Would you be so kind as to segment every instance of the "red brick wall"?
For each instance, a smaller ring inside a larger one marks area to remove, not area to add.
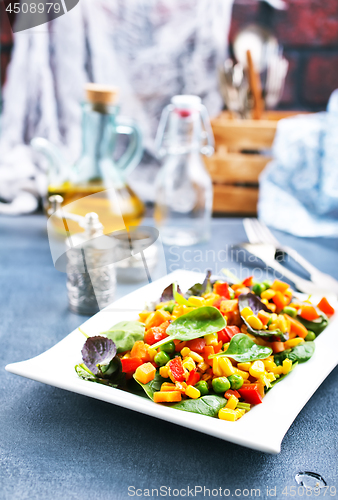
[[[274,11],[271,28],[284,48],[284,53],[290,64],[284,93],[280,108],[292,109],[324,110],[331,92],[338,87],[338,0],[284,0],[288,5],[288,9],[284,11]],[[237,30],[244,26],[258,20],[260,7],[255,0],[237,0],[234,6],[230,37],[232,40]]]
[[[324,109],[330,94],[338,85],[338,0],[285,0],[289,8],[285,11],[275,11],[272,20],[272,28],[283,45],[285,55],[290,63],[286,86],[280,108],[289,109],[302,109],[315,110]],[[238,29],[257,20],[259,15],[259,3],[255,0],[236,0],[233,11],[233,17],[230,35],[230,41]],[[3,0],[0,0],[0,28],[1,50],[1,83],[5,78],[6,67],[9,61],[12,44],[12,32],[4,8]]]
[[[3,0],[0,0],[0,43],[1,47],[0,60],[0,65],[1,83],[2,85],[5,79],[6,70],[10,57],[12,46],[12,32],[11,27],[8,20],[4,5]]]

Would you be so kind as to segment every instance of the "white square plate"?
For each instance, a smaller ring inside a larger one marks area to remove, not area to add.
[[[39,356],[25,361],[7,365],[6,370],[12,373],[70,391],[111,403],[155,417],[247,447],[269,453],[279,453],[283,437],[297,415],[319,386],[338,363],[338,339],[337,330],[338,322],[337,314],[330,324],[316,340],[316,351],[312,358],[304,364],[297,366],[286,379],[276,385],[265,397],[263,403],[255,407],[241,419],[236,422],[228,422],[201,415],[180,411],[157,404],[144,398],[121,390],[82,380],[77,375],[73,367],[81,360],[81,350],[84,343],[84,337],[77,329],[53,347]],[[99,312],[81,326],[88,335],[95,335],[120,321],[137,319],[137,311],[143,310],[146,301],[157,300],[164,288],[174,281],[178,281],[181,288],[185,290],[195,283],[203,281],[205,275],[188,271],[178,270],[118,300],[111,306]]]

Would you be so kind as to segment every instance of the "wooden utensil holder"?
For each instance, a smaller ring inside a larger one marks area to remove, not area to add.
[[[207,167],[212,178],[214,190],[214,200],[213,209],[214,213],[255,215],[257,211],[258,193],[258,179],[260,174],[271,159],[271,149],[279,120],[299,113],[298,112],[282,111],[263,112],[262,120],[247,119],[243,120],[232,118],[228,112],[224,112],[211,122],[215,139],[215,155],[205,159]]]

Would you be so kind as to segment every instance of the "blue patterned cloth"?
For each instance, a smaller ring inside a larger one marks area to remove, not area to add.
[[[273,148],[273,160],[262,173],[260,178],[259,217],[265,223],[276,228],[299,236],[308,237],[320,236],[333,237],[338,237],[338,89],[332,95],[329,102],[327,112],[318,113],[309,115],[300,115],[279,121]]]

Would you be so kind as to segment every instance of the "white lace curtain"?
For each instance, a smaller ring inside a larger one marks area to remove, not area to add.
[[[0,213],[20,213],[33,211],[37,206],[37,198],[46,192],[46,171],[30,149],[29,142],[35,136],[43,136],[60,146],[70,161],[74,161],[81,152],[81,102],[84,96],[83,85],[88,81],[118,85],[120,89],[121,114],[136,119],[143,132],[146,150],[153,155],[153,141],[161,111],[173,95],[184,93],[201,96],[211,116],[216,115],[223,105],[218,89],[217,66],[226,56],[228,31],[231,17],[232,0],[81,0],[75,9],[48,24],[16,34],[13,54],[4,91],[4,109],[2,118],[0,140],[0,197],[8,203],[0,203]],[[140,165],[133,179],[140,187],[153,179],[153,174],[147,175],[147,165]]]

